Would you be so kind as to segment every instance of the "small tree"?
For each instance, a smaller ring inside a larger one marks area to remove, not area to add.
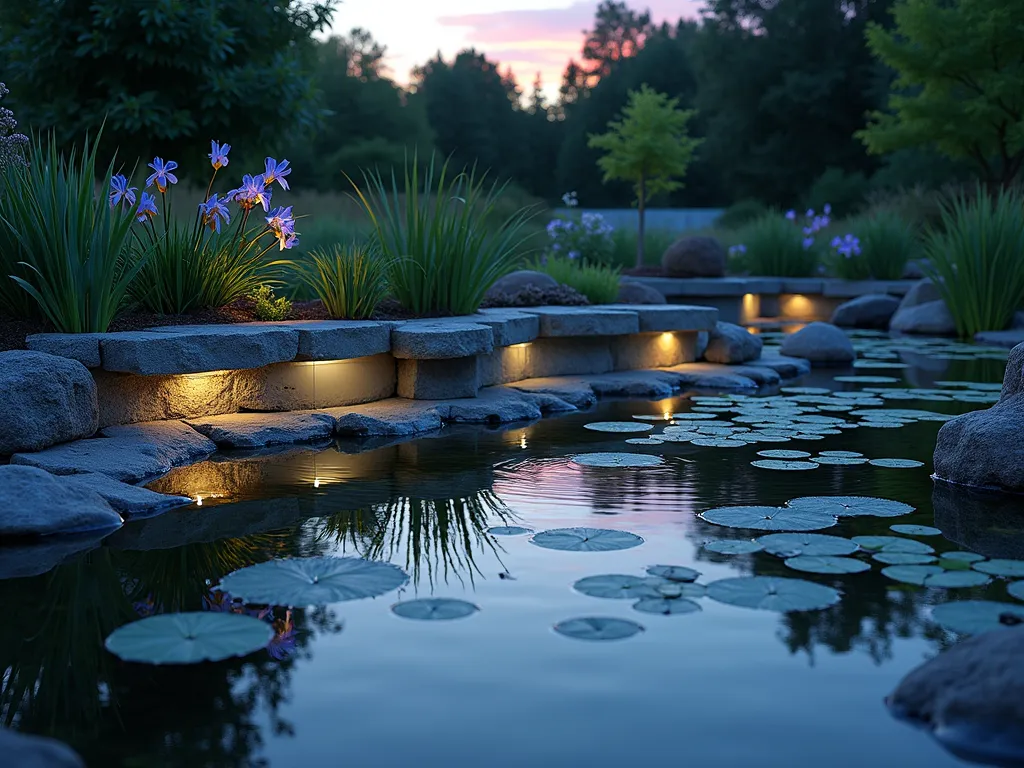
[[[588,145],[607,153],[597,161],[604,174],[603,181],[621,180],[633,183],[638,209],[637,267],[644,265],[645,205],[652,196],[681,188],[683,176],[701,140],[688,136],[686,130],[688,122],[695,111],[678,109],[678,100],[653,90],[645,84],[639,91],[630,91],[620,120],[609,121],[607,133],[589,136]]]
[[[1024,165],[1024,30],[1024,3],[1001,0],[898,0],[892,9],[895,25],[891,31],[871,24],[867,32],[868,45],[874,54],[897,74],[889,101],[890,113],[873,113],[869,125],[857,134],[871,152],[879,154],[905,148],[931,145],[950,158],[969,158],[986,184],[1009,186]]]

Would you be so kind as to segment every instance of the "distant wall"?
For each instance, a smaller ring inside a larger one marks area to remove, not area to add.
[[[701,208],[703,209],[650,209],[646,211],[646,225],[648,230],[670,230],[679,232],[710,227],[724,209]],[[577,211],[599,213],[614,227],[633,230],[637,230],[637,211],[633,208],[625,209],[576,209]],[[559,208],[554,210],[556,215],[567,215],[571,210],[566,208]]]

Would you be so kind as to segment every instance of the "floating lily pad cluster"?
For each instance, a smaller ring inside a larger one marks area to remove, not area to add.
[[[851,496],[816,496],[799,498],[788,501],[784,507],[758,506],[740,506],[722,507],[704,511],[699,517],[710,523],[726,527],[768,531],[811,531],[824,529],[836,525],[839,518],[859,516],[894,517],[914,512],[914,507],[901,502],[871,497]]]

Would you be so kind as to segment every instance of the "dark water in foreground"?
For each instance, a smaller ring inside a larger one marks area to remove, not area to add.
[[[890,718],[882,702],[903,675],[957,639],[927,619],[931,604],[966,597],[1004,598],[1005,584],[949,592],[901,585],[873,571],[838,577],[794,573],[768,553],[727,557],[701,550],[705,541],[758,534],[709,525],[695,514],[722,504],[777,504],[805,495],[866,495],[906,501],[919,509],[907,517],[847,519],[824,533],[840,536],[888,533],[892,522],[936,525],[948,536],[923,539],[940,551],[973,547],[998,557],[1022,535],[1002,518],[985,519],[940,497],[933,506],[930,456],[939,422],[921,421],[896,429],[860,428],[815,440],[726,449],[678,443],[632,447],[620,435],[585,431],[585,423],[688,410],[693,403],[682,397],[660,402],[607,402],[594,411],[498,430],[471,428],[380,448],[352,443],[266,455],[222,457],[173,472],[152,487],[203,498],[202,505],[127,525],[100,546],[42,576],[0,582],[7,619],[0,627],[1,712],[22,731],[55,735],[75,746],[91,766],[588,766],[659,765],[776,767],[879,766],[934,768],[964,765],[922,733]],[[396,563],[412,577],[400,593],[312,609],[273,608],[276,637],[271,649],[227,662],[168,668],[122,663],[102,649],[103,638],[117,626],[152,611],[210,609],[223,596],[211,589],[225,573],[272,557],[353,553]],[[702,598],[700,613],[670,616],[638,613],[628,600],[604,600],[577,593],[571,586],[581,577],[609,573],[644,575],[644,567],[662,562],[701,570],[701,582],[748,574],[795,576],[841,588],[843,601],[824,611],[785,614],[734,607]],[[646,539],[639,548],[599,553],[552,551],[531,544],[528,536],[494,537],[483,530],[494,524],[546,528],[586,526],[630,530]],[[924,468],[825,467],[801,473],[752,468],[757,450],[844,450],[925,461]],[[647,631],[620,642],[584,642],[557,635],[551,625],[569,618],[597,615],[638,620]],[[401,619],[388,610],[397,600],[429,595],[469,599],[481,610],[465,620],[429,622]],[[996,360],[950,361],[940,370],[906,372],[916,386],[932,387],[935,379],[999,381],[1003,365]],[[575,452],[628,450],[665,456],[663,467],[595,470],[568,463]],[[984,405],[903,401],[884,406],[955,413]],[[833,370],[801,384],[831,384]]]

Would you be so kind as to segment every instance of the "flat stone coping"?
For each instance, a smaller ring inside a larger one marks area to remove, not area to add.
[[[141,331],[94,334],[38,334],[27,337],[27,348],[77,360],[87,367],[138,375],[171,375],[258,368],[283,362],[355,359],[389,352],[399,359],[450,359],[488,353],[495,348],[527,343],[539,337],[614,336],[657,331],[695,331],[713,328],[718,315],[715,308],[675,305],[610,305],[578,307],[537,307],[517,309],[484,309],[470,316],[393,321],[295,321],[222,325],[188,325],[153,328]]]
[[[763,295],[791,294],[818,295],[840,298],[850,298],[873,293],[885,293],[903,296],[918,280],[877,281],[873,280],[849,281],[832,278],[780,278],[754,277],[697,278],[631,277],[633,281],[642,283],[660,292],[667,297],[738,297],[748,294]]]

